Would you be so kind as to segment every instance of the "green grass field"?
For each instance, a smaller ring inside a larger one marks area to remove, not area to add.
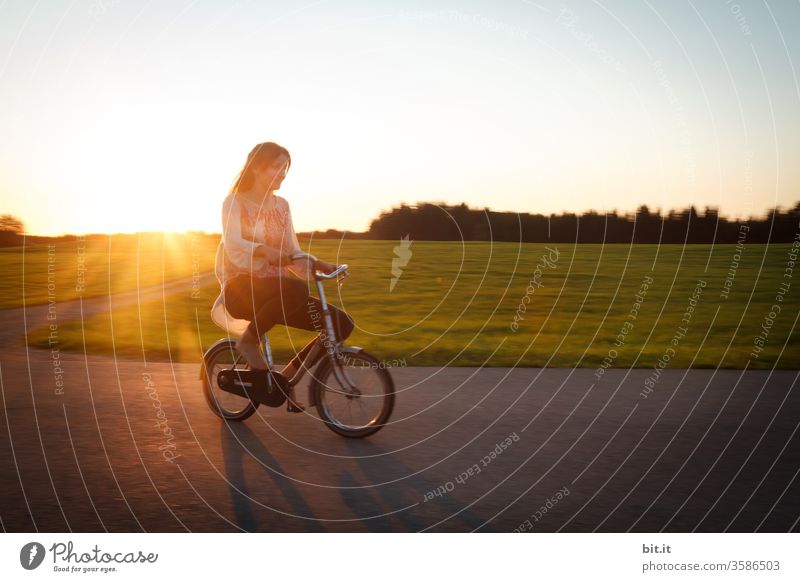
[[[352,272],[338,292],[328,283],[328,300],[350,312],[358,326],[348,343],[360,345],[384,359],[405,359],[406,365],[600,367],[650,367],[667,354],[670,368],[701,367],[797,369],[800,365],[796,321],[800,307],[800,282],[783,278],[790,245],[747,245],[726,300],[721,295],[735,250],[735,246],[623,245],[550,245],[552,252],[540,244],[412,242],[410,259],[390,292],[394,241],[315,241],[309,251],[332,262],[349,263]],[[189,291],[158,301],[121,309],[111,314],[59,325],[60,348],[73,350],[89,352],[197,363],[204,348],[225,334],[210,321],[209,310],[219,291],[217,284],[202,288],[199,298],[193,299]],[[286,360],[294,345],[303,345],[314,334],[278,325],[270,335],[278,363]],[[749,356],[784,280],[792,284],[782,296],[781,311],[769,319],[769,333],[758,359]],[[136,271],[134,258],[122,255],[112,262],[114,274],[125,264],[129,270],[112,282],[112,289],[123,288],[145,274],[142,266]],[[166,270],[175,276],[185,272],[185,258]],[[47,347],[45,331],[32,335],[34,345]],[[699,279],[705,282],[698,297],[691,299]],[[213,263],[213,249],[208,249],[203,264]],[[681,321],[693,301],[689,321]],[[642,281],[653,280],[642,295]],[[639,292],[639,310],[631,313]],[[155,257],[152,265],[168,264]]]
[[[0,281],[0,309],[23,306],[23,297],[27,305],[48,303],[48,284],[57,301],[104,295],[159,284],[165,281],[191,276],[194,270],[207,271],[212,270],[219,238],[198,234],[144,233],[140,235],[119,234],[81,241],[56,239],[52,248],[42,244],[0,248],[0,267],[5,275]]]

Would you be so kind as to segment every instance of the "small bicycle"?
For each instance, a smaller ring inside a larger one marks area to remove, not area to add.
[[[386,424],[392,412],[395,398],[395,389],[391,375],[378,359],[357,346],[347,346],[337,339],[323,288],[323,281],[335,279],[339,286],[347,275],[348,266],[344,264],[328,275],[315,271],[315,279],[321,304],[325,328],[315,339],[312,347],[297,354],[286,367],[296,370],[290,379],[274,369],[271,348],[267,332],[262,335],[260,345],[269,366],[266,370],[252,370],[244,357],[237,351],[235,339],[229,338],[220,339],[208,348],[204,354],[200,373],[207,401],[212,411],[226,421],[242,421],[250,417],[261,404],[277,408],[286,402],[288,390],[298,384],[308,370],[317,363],[309,386],[307,411],[315,407],[326,426],[339,435],[351,438],[361,438],[374,434]],[[316,260],[313,255],[301,254]]]

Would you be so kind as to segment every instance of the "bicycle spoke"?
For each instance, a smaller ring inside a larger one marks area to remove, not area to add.
[[[387,403],[388,393],[382,375],[386,373],[377,371],[371,359],[360,358],[355,355],[349,355],[340,369],[342,379],[349,382],[351,386],[341,387],[333,368],[329,369],[329,373],[325,380],[325,390],[322,396],[325,415],[335,425],[345,430],[360,430],[378,422]]]
[[[210,395],[220,412],[226,417],[231,416],[235,416],[246,411],[252,404],[249,398],[243,397],[233,393],[228,392],[219,387],[218,380],[218,374],[224,370],[232,370],[247,369],[246,365],[243,369],[241,365],[243,357],[240,353],[231,346],[228,349],[220,353],[220,357],[214,361],[214,365],[210,366],[208,382],[210,389]]]

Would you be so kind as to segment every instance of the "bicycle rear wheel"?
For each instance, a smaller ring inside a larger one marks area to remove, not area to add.
[[[343,353],[340,361],[342,365],[340,369],[349,377],[356,390],[341,386],[334,373],[330,358],[326,357],[315,371],[314,399],[320,416],[330,430],[347,438],[361,438],[374,434],[386,424],[392,412],[395,398],[394,384],[390,374],[377,358],[362,351],[355,353]]]
[[[234,339],[218,344],[208,352],[204,358],[203,382],[206,399],[212,411],[220,417],[229,421],[242,421],[250,417],[256,410],[259,404],[247,398],[223,390],[218,383],[218,375],[220,371],[228,369],[250,370],[250,366],[244,357],[236,348]]]

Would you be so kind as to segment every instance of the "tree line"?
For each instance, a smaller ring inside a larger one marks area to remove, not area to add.
[[[694,206],[683,210],[673,210],[665,214],[642,205],[635,213],[619,214],[615,211],[601,214],[591,210],[580,214],[566,213],[549,215],[493,211],[488,208],[474,209],[465,204],[453,205],[420,202],[413,205],[404,204],[380,213],[366,232],[341,231],[336,229],[297,233],[305,238],[349,238],[373,240],[397,240],[407,236],[412,240],[447,241],[471,241],[583,243],[732,244],[745,240],[751,243],[791,243],[800,231],[800,202],[790,209],[773,208],[765,216],[734,220],[719,216],[717,208],[707,207],[699,213]],[[13,215],[0,215],[0,246],[21,245],[25,225]],[[27,236],[29,243],[41,242],[52,237]],[[74,235],[65,235],[57,238],[71,239]]]
[[[488,208],[478,209],[469,208],[466,204],[452,205],[428,203],[404,204],[382,213],[371,224],[369,230],[357,238],[396,240],[408,235],[411,240],[450,241],[466,240],[471,241],[590,243],[628,243],[683,244],[736,243],[743,238],[752,243],[792,242],[798,234],[800,223],[800,201],[794,207],[786,210],[775,208],[762,217],[752,217],[742,220],[732,220],[720,216],[716,208],[706,207],[702,213],[693,206],[684,210],[675,210],[662,214],[643,205],[633,214],[585,212],[581,214],[567,213],[549,215],[493,211]],[[317,234],[327,239],[337,231]]]

